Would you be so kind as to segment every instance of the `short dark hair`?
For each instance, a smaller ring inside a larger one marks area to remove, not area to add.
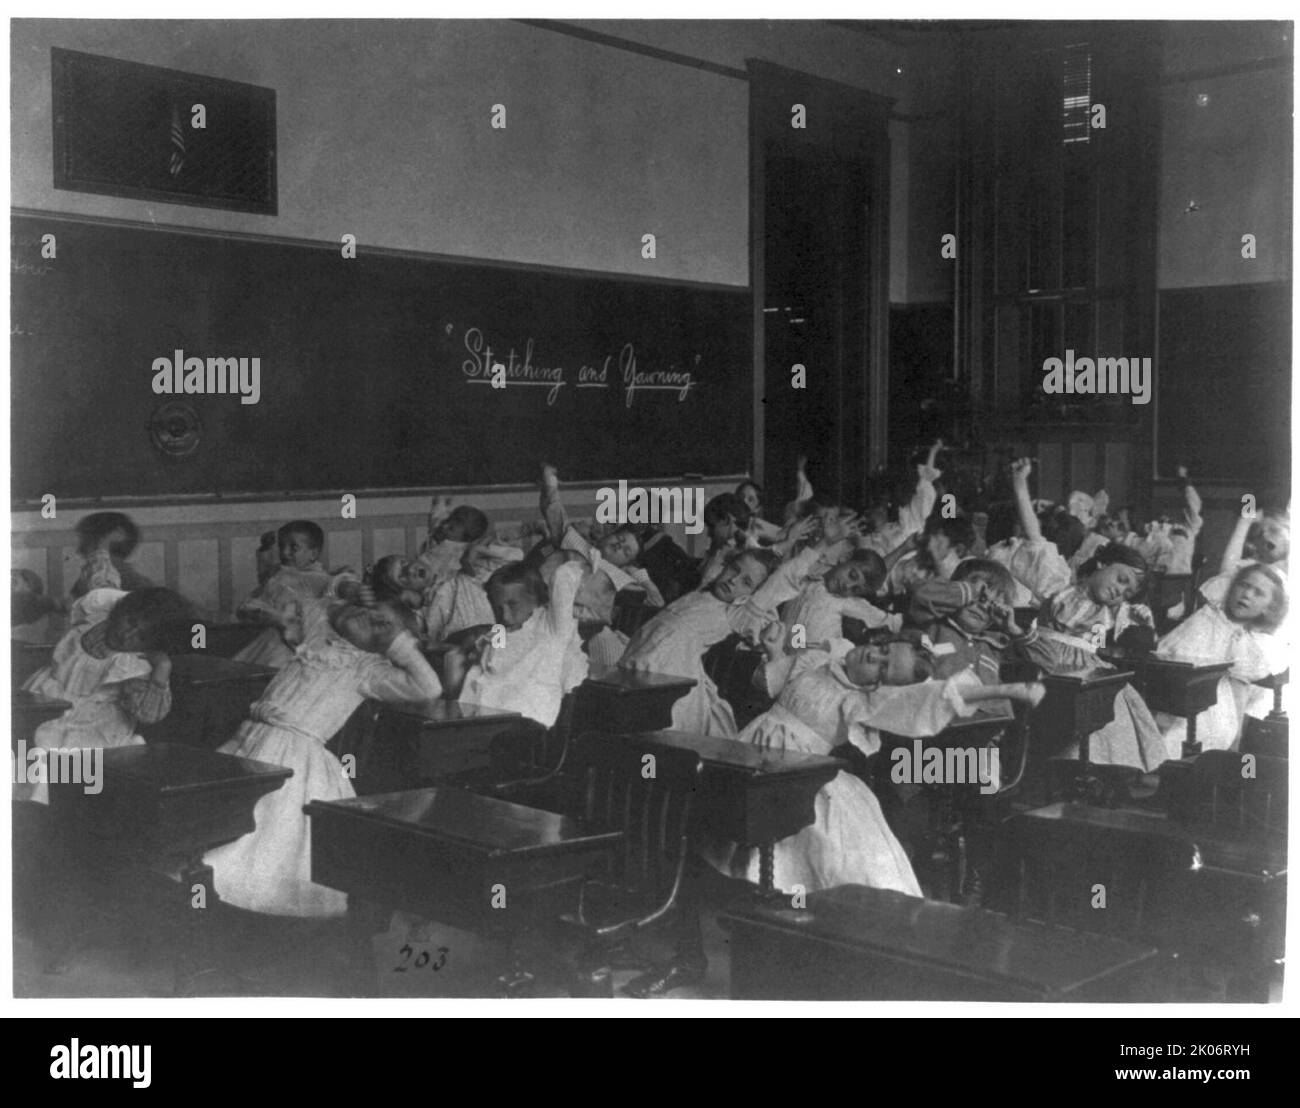
[[[520,562],[513,562],[496,569],[489,578],[484,587],[490,602],[498,591],[505,587],[516,585],[524,585],[538,606],[545,605],[549,599],[549,593],[545,582],[537,568]],[[497,607],[493,604],[494,613]]]
[[[858,565],[862,568],[865,577],[868,590],[875,593],[885,581],[888,571],[883,559],[877,552],[869,549],[858,549],[853,551],[845,561]]]
[[[982,558],[968,558],[959,563],[952,574],[951,580],[957,582],[973,579],[985,581],[1006,603],[1010,604],[1014,598],[1015,592],[1014,579],[1005,566],[990,559]]]
[[[78,548],[80,555],[86,556],[98,548],[104,537],[119,529],[123,534],[123,539],[110,544],[108,549],[111,557],[128,558],[140,542],[140,531],[131,518],[121,512],[93,512],[79,520],[75,529],[79,539]]]
[[[1083,523],[1062,506],[1056,504],[1038,516],[1041,530],[1046,541],[1054,543],[1062,557],[1069,559],[1078,550],[1087,532]]]
[[[365,583],[373,590],[377,602],[389,602],[398,600],[402,591],[401,587],[391,580],[389,573],[392,566],[403,561],[403,555],[393,554],[382,557],[372,564],[364,577]]]
[[[319,551],[323,549],[325,538],[322,528],[314,522],[306,520],[294,520],[281,526],[277,532],[277,542],[282,542],[294,534],[306,538],[313,549]]]
[[[459,524],[465,534],[465,542],[475,542],[482,538],[487,532],[490,524],[488,518],[484,512],[477,508],[469,505],[462,505],[455,508],[448,516],[446,522]]]
[[[970,520],[966,516],[948,517],[941,514],[929,516],[924,528],[926,534],[943,534],[953,546],[967,551],[973,544],[975,537],[973,526]]]
[[[193,614],[188,603],[178,594],[168,588],[150,587],[129,592],[115,604],[108,618],[110,622],[132,615],[137,618],[139,630],[145,642],[144,650],[176,652],[186,649],[192,630]]]
[[[1121,564],[1133,569],[1145,578],[1150,571],[1143,555],[1136,549],[1121,543],[1111,542],[1097,550],[1094,555],[1080,566],[1076,578],[1081,582],[1099,569],[1109,565]]]
[[[722,493],[709,500],[704,507],[703,516],[705,525],[710,527],[729,518],[739,527],[743,528],[748,526],[751,516],[750,508],[734,493]]]

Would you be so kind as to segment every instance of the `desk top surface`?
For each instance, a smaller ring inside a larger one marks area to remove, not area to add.
[[[437,699],[429,701],[410,703],[382,702],[378,707],[382,713],[396,715],[416,721],[429,728],[492,724],[521,717],[519,712]]]
[[[113,748],[104,750],[104,772],[106,787],[110,789],[115,780],[146,786],[160,794],[172,795],[256,782],[260,784],[287,779],[294,774],[290,768],[182,744],[155,743]]]
[[[1210,673],[1227,672],[1232,666],[1232,661],[1205,657],[1151,654],[1139,660],[1138,664],[1143,668],[1173,675],[1199,676]]]
[[[66,701],[23,689],[13,689],[12,694],[12,706],[14,711],[62,712],[72,707],[71,703]]]
[[[820,775],[828,779],[845,766],[838,758],[801,752],[765,748],[736,740],[717,738],[681,731],[664,730],[638,733],[630,740],[691,750],[699,753],[704,763],[706,777],[710,770],[734,770],[756,778],[785,776]]]
[[[1039,680],[1050,688],[1054,686],[1086,690],[1127,683],[1134,675],[1132,670],[1113,669],[1096,667],[1083,669],[1057,674],[1045,674]]]
[[[913,897],[897,892],[850,885],[812,893],[804,909],[790,908],[787,902],[753,903],[729,911],[722,917],[843,944],[858,949],[901,955],[980,976],[1020,982],[1055,991],[1072,990],[1112,971],[1146,960],[1156,953],[1154,949],[1107,937],[1010,918],[999,913]]]
[[[679,689],[684,692],[694,687],[698,682],[692,678],[646,671],[623,669],[616,666],[603,667],[593,667],[583,685],[620,694],[634,694],[640,692]]]
[[[415,835],[499,851],[515,853],[559,848],[580,843],[615,843],[622,832],[591,832],[576,818],[469,792],[458,788],[443,786],[326,802],[314,800],[305,807],[308,814],[377,822]]]
[[[172,679],[193,686],[219,685],[233,682],[274,677],[277,671],[270,667],[207,654],[192,653],[172,655]]]

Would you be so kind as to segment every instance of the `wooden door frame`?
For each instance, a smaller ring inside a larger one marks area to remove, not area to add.
[[[796,85],[831,96],[865,114],[870,125],[862,140],[862,152],[869,166],[867,228],[866,322],[869,334],[861,363],[868,379],[863,401],[866,410],[843,415],[858,415],[866,429],[862,454],[856,461],[863,485],[873,469],[886,464],[888,447],[887,425],[889,338],[889,251],[890,145],[887,127],[893,100],[857,87],[757,59],[745,59],[750,83],[749,114],[749,185],[750,273],[753,343],[752,390],[753,448],[751,471],[756,482],[766,485],[764,436],[765,422],[766,365],[764,303],[765,273],[765,163],[769,140],[775,135],[770,121],[760,117],[758,89]]]

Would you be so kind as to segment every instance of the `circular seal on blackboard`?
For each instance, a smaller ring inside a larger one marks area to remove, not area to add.
[[[167,458],[178,459],[191,455],[198,449],[202,436],[202,425],[197,410],[188,402],[172,400],[159,405],[151,415],[148,427],[152,444]]]

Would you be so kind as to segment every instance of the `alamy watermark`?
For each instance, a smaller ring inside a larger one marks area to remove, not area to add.
[[[1043,391],[1048,394],[1111,395],[1131,395],[1133,404],[1144,405],[1150,402],[1153,381],[1152,358],[1104,357],[1095,359],[1084,357],[1076,358],[1073,349],[1067,349],[1065,359],[1047,358],[1043,364]]]
[[[980,793],[986,795],[996,792],[999,787],[999,750],[995,747],[927,747],[921,739],[915,739],[910,749],[905,746],[895,747],[890,753],[891,762],[890,779],[897,784],[978,784]]]
[[[703,512],[705,497],[703,488],[629,488],[627,482],[620,480],[617,489],[603,487],[597,490],[597,506],[595,512],[595,521],[600,524],[643,524],[684,523],[686,534],[695,535],[704,531]]]
[[[26,741],[20,739],[11,752],[13,784],[81,784],[87,796],[102,793],[104,748],[62,748],[28,747]]]

